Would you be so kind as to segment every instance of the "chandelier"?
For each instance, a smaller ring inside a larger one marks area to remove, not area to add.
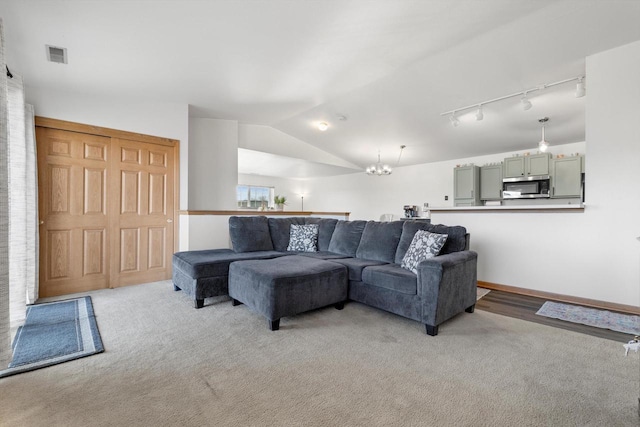
[[[389,165],[381,163],[380,158],[380,153],[378,153],[378,162],[367,167],[365,171],[368,175],[375,175],[380,176],[385,175],[389,175],[392,173],[392,169]]]
[[[366,174],[371,175],[379,176],[392,174],[392,168],[387,164],[383,164],[380,159],[380,150],[378,153],[378,162],[371,165],[365,169]],[[400,154],[398,158],[398,166],[399,164],[403,149],[407,146],[401,144],[400,149]]]

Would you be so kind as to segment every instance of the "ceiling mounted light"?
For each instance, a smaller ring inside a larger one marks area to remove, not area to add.
[[[389,165],[381,163],[380,158],[380,152],[378,152],[378,162],[366,168],[365,171],[368,175],[377,175],[375,176],[389,175],[392,173],[392,169]]]
[[[547,123],[549,119],[548,117],[544,117],[544,118],[538,120],[542,125],[542,138],[540,142],[538,144],[539,150],[542,152],[546,152],[549,146],[549,144],[545,139],[545,127],[546,121]]]
[[[484,117],[482,104],[481,103],[476,111],[475,116],[477,121],[482,121]]]
[[[319,122],[317,126],[319,130],[324,132],[325,131],[327,130],[329,126],[328,123],[324,122]]]
[[[451,114],[450,121],[453,127],[457,127],[459,123],[459,120],[456,115],[456,113],[455,111]]]
[[[523,110],[527,111],[528,110],[532,108],[532,104],[528,98],[527,95],[527,93],[529,92],[525,91],[523,96],[521,99],[521,103]]]
[[[586,93],[586,89],[584,81],[584,77],[580,77],[577,82],[576,87],[575,97],[577,98],[584,97]]]

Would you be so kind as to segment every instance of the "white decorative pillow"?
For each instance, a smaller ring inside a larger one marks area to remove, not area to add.
[[[444,245],[448,236],[445,234],[438,234],[423,230],[418,230],[414,236],[410,245],[402,261],[401,267],[409,270],[416,274],[417,274],[417,267],[419,263],[427,259],[437,256]]]
[[[290,239],[287,251],[314,252],[317,252],[318,233],[319,227],[317,224],[301,225],[296,225],[292,224],[290,227]]]

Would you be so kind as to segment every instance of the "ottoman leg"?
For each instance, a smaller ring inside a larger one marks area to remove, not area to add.
[[[202,308],[204,305],[204,299],[195,299],[195,308],[198,309]]]
[[[277,320],[268,320],[268,324],[269,328],[271,331],[275,331],[279,330],[279,327],[280,319],[275,319]]]
[[[432,336],[436,336],[438,333],[438,326],[434,326],[426,324],[425,323],[426,331],[427,335]]]
[[[345,304],[344,301],[342,302],[337,303],[333,306],[338,310],[342,310],[343,309]]]
[[[179,291],[181,290],[178,286],[177,287],[174,283],[173,286],[174,291]]]
[[[237,306],[242,304],[243,303],[235,299],[232,299],[232,306]]]
[[[473,313],[475,309],[475,304],[474,304],[464,310],[468,313]]]

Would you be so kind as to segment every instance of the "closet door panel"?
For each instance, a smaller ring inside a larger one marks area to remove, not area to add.
[[[108,173],[107,154],[110,138],[48,128],[36,127],[38,165],[40,240],[40,297],[46,297],[105,288],[109,285],[107,250],[108,245],[107,188]]]
[[[111,266],[111,283],[113,287],[137,283],[143,283],[171,278],[171,258],[174,246],[173,207],[174,162],[173,147],[165,146],[130,140],[113,138],[112,143],[112,151],[119,154],[111,166],[112,175],[122,176],[120,180],[112,182],[111,192],[119,195],[120,209],[112,208],[110,220],[112,231],[112,258],[119,260],[119,266]]]

